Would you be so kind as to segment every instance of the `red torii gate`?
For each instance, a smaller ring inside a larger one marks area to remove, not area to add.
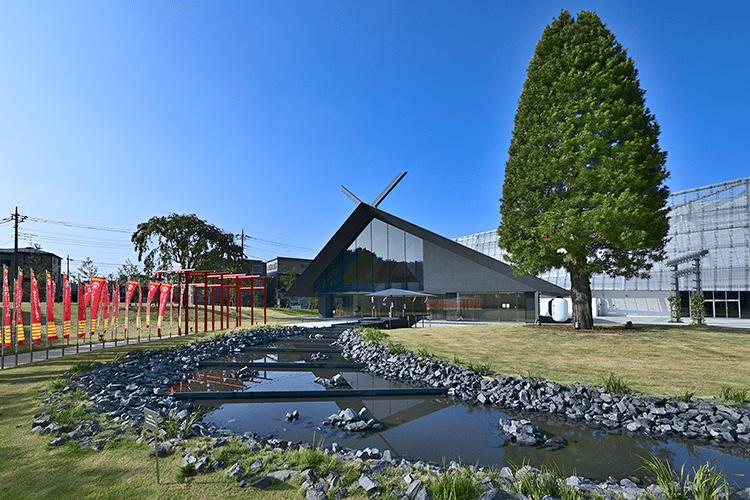
[[[236,296],[235,310],[236,314],[235,326],[240,327],[242,323],[241,308],[242,310],[241,290],[251,290],[251,325],[254,324],[254,290],[263,290],[264,316],[264,325],[267,321],[266,306],[266,293],[268,276],[248,275],[241,273],[218,272],[213,270],[199,271],[192,269],[156,271],[156,273],[172,274],[177,276],[177,284],[187,287],[193,286],[196,291],[199,287],[204,289],[203,299],[204,313],[204,332],[208,331],[208,299],[209,289],[220,288],[220,329],[224,329],[224,300],[226,294],[227,314],[226,328],[229,328],[229,290],[234,288]],[[215,294],[211,291],[211,304],[212,330],[215,330]],[[188,293],[185,300],[185,334],[188,335],[189,325]],[[198,333],[198,302],[197,295],[194,304],[194,331]],[[241,280],[250,279],[250,286],[243,286]],[[254,286],[255,279],[263,282],[262,286]],[[236,281],[233,285],[229,283],[230,279]],[[218,276],[219,283],[214,282]],[[191,283],[191,279],[197,280]],[[202,277],[202,282],[198,281]]]

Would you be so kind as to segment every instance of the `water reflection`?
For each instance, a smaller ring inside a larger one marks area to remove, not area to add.
[[[568,421],[482,406],[469,406],[447,398],[411,398],[349,398],[332,401],[304,402],[229,403],[207,408],[209,412],[205,419],[240,434],[250,431],[263,436],[272,435],[292,441],[312,441],[314,434],[329,444],[334,441],[343,446],[355,448],[375,447],[381,450],[390,449],[393,455],[441,463],[444,459],[499,468],[507,465],[520,464],[525,461],[536,467],[553,463],[573,474],[602,480],[612,476],[619,479],[628,476],[645,477],[641,458],[650,454],[670,462],[678,471],[684,463],[686,471],[718,457],[717,462],[731,481],[741,487],[750,487],[750,458],[747,453],[736,449],[724,455],[713,449],[674,440],[657,441],[648,438],[609,433],[580,426]],[[526,418],[547,432],[563,437],[567,442],[565,448],[555,451],[506,444],[498,425],[499,418]],[[325,391],[322,386],[314,382],[317,376],[332,377],[337,370],[317,369],[310,371],[288,372],[261,371],[261,378],[243,382],[245,390],[279,391],[298,390]],[[350,435],[342,431],[322,424],[328,416],[348,407],[358,410],[365,406],[370,414],[385,426],[384,431]],[[400,384],[374,377],[366,373],[344,371],[343,375],[353,389],[372,389],[405,387]],[[306,356],[280,353],[276,359],[283,362],[302,361]],[[263,355],[245,354],[233,357],[232,361],[263,359]],[[300,419],[289,423],[283,416],[296,410],[300,411]],[[227,372],[213,370],[204,372],[218,378],[227,377]]]

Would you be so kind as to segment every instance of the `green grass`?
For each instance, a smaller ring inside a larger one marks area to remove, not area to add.
[[[600,384],[614,373],[632,391],[649,395],[682,394],[689,392],[698,397],[719,396],[723,387],[733,387],[732,395],[742,399],[743,391],[737,388],[747,387],[750,377],[750,329],[681,325],[640,325],[626,332],[617,331],[622,325],[590,332],[534,328],[523,324],[482,325],[397,329],[390,331],[390,340],[404,345],[408,351],[433,353],[437,357],[460,365],[471,364],[477,366],[490,362],[493,370],[511,376],[531,374],[538,378],[565,384],[575,383]]]

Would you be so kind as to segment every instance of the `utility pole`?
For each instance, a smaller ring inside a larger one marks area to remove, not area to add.
[[[69,277],[70,275],[69,270],[70,258],[68,254],[67,256],[67,269],[66,273]]]
[[[245,237],[244,234],[244,230],[243,228],[241,234],[242,252],[242,257],[244,261],[244,241]]]
[[[15,219],[14,225],[15,229],[14,244],[14,249],[12,273],[16,274],[18,273],[18,269],[17,265],[18,261],[18,232],[19,218],[17,206],[15,208],[14,221]]]

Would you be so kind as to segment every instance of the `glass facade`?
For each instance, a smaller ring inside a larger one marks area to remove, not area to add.
[[[315,294],[331,295],[333,308],[335,316],[358,317],[397,317],[409,314],[428,314],[435,320],[490,322],[518,322],[533,321],[535,309],[532,304],[529,313],[527,293],[451,293],[444,290],[425,290],[425,243],[421,238],[374,218],[349,246],[346,250],[340,253],[314,283]],[[427,293],[427,297],[372,297],[367,294],[392,288]],[[431,267],[444,270],[444,262]]]
[[[701,279],[707,302],[707,317],[750,318],[750,262],[750,177],[734,181],[673,193],[669,196],[670,214],[669,240],[666,246],[667,260],[702,250],[708,250],[708,254],[701,259]],[[654,264],[648,279],[635,278],[629,279],[599,275],[592,276],[591,289],[597,291],[672,291],[672,268],[662,262]],[[497,235],[495,230],[455,239],[460,243],[506,263],[505,254],[497,245]],[[569,274],[563,269],[556,269],[538,276],[567,290],[571,286]],[[685,291],[694,290],[694,275],[680,278],[680,290]],[[681,264],[680,269],[687,268]]]
[[[422,240],[397,228],[377,219],[373,219],[369,225],[359,234],[346,251],[340,253],[315,282],[314,289],[317,294],[364,294],[392,288],[416,291],[424,291],[424,261]]]

